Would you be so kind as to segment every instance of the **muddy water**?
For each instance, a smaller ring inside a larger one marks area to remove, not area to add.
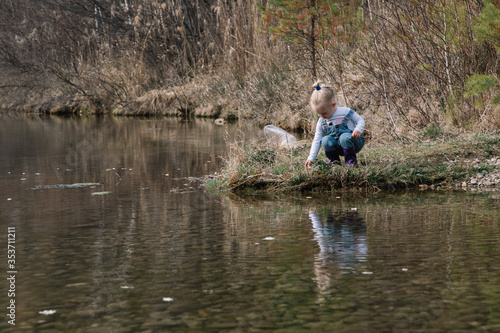
[[[496,192],[415,192],[367,195],[359,197],[338,194],[308,197],[296,195],[283,198],[240,197],[208,192],[198,177],[217,172],[226,149],[224,133],[242,133],[237,125],[217,126],[208,121],[183,122],[174,120],[40,118],[2,115],[0,119],[0,237],[4,255],[0,263],[0,303],[3,310],[0,331],[77,332],[420,332],[500,331],[500,276],[498,261],[500,257],[500,194]],[[15,236],[15,267],[8,267],[7,251],[9,228]],[[15,303],[15,326],[9,324],[9,304]]]

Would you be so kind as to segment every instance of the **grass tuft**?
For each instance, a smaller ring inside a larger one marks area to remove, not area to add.
[[[500,156],[500,135],[476,135],[467,137],[456,138],[447,142],[422,142],[405,145],[396,143],[386,144],[368,144],[358,155],[359,168],[347,168],[343,166],[332,166],[327,164],[322,152],[311,168],[306,169],[304,165],[310,146],[302,141],[297,147],[288,149],[269,146],[259,141],[250,142],[236,141],[228,143],[229,148],[223,171],[211,181],[213,187],[235,191],[285,192],[290,191],[325,191],[366,188],[374,190],[408,188],[426,185],[452,185],[465,180],[478,173],[498,171],[498,165],[478,164],[476,159],[484,159],[494,156]]]

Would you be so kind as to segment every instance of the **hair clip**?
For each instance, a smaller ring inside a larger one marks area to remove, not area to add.
[[[316,92],[317,91],[322,89],[321,88],[319,84],[315,87]]]

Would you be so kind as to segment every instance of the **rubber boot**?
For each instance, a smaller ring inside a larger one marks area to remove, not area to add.
[[[334,151],[325,151],[325,153],[329,161],[327,164],[328,166],[329,164],[336,165],[340,165],[340,158],[339,154]]]
[[[346,167],[357,167],[357,160],[355,148],[354,146],[350,148],[343,148],[344,155],[345,159],[345,163]]]

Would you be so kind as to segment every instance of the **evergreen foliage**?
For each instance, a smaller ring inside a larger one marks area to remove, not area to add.
[[[484,41],[492,43],[498,52],[500,52],[500,1],[496,1],[496,6],[490,1],[485,1],[484,7],[479,16],[478,21],[474,28],[474,31],[479,41]]]
[[[304,54],[308,54],[310,66],[311,74],[313,78],[317,78],[317,63],[320,59],[319,53],[323,50],[327,49],[332,40],[331,37],[336,36],[345,41],[358,29],[362,26],[363,22],[356,20],[357,9],[361,9],[361,1],[331,0],[271,0],[267,6],[262,5],[258,5],[261,12],[263,21],[267,26],[270,33],[296,45],[299,51]]]

